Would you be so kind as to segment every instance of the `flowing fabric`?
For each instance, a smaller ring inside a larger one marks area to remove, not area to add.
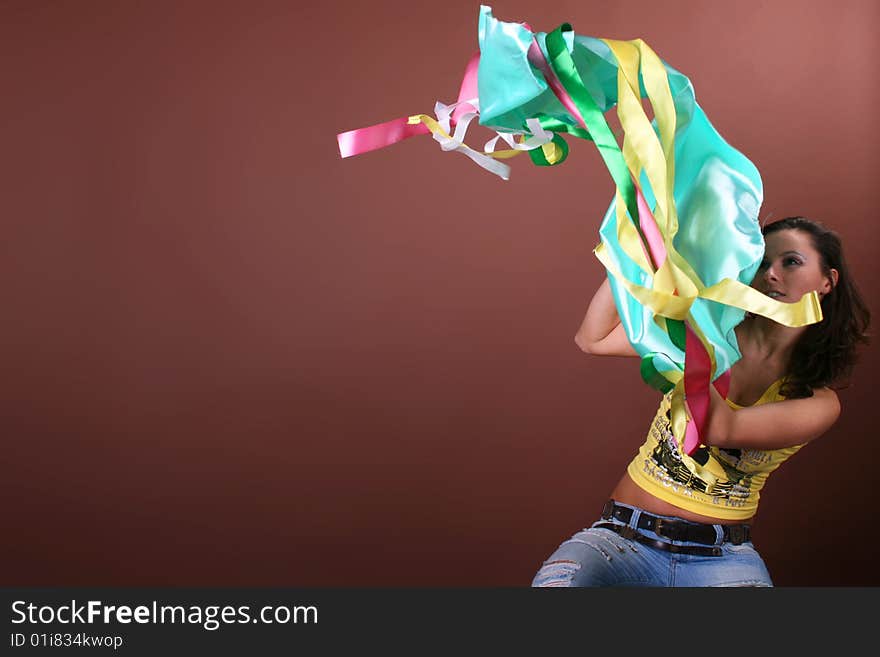
[[[489,7],[481,6],[479,18],[479,55],[470,61],[455,105],[436,104],[436,117],[418,115],[338,135],[342,157],[384,146],[417,134],[431,133],[444,150],[459,151],[487,170],[508,180],[511,168],[502,161],[526,151],[537,166],[558,165],[569,153],[563,135],[593,140],[616,186],[615,196],[599,226],[599,243],[594,252],[607,270],[615,303],[628,339],[641,357],[640,372],[645,383],[663,392],[673,390],[671,413],[673,432],[686,454],[696,451],[708,417],[710,384],[726,397],[730,367],[741,358],[734,331],[747,310],[789,326],[801,326],[822,320],[817,293],[811,292],[795,304],[783,304],[749,287],[765,251],[758,217],[764,193],[759,172],[749,160],[720,136],[696,101],[693,87],[688,78],[663,62],[642,40],[620,41],[577,35],[567,23],[549,33],[535,33],[526,25],[495,20]],[[479,151],[463,143],[468,126],[474,119],[497,134]],[[615,108],[623,131],[623,145],[619,145],[603,114]],[[654,116],[649,119],[641,99],[647,98]],[[494,151],[499,140],[506,141],[507,150]]]

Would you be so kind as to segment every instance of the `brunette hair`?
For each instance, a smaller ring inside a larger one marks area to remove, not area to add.
[[[761,231],[765,236],[781,230],[792,229],[803,231],[811,236],[812,245],[821,255],[823,273],[830,276],[830,268],[838,270],[838,281],[821,300],[823,318],[821,322],[809,325],[795,346],[780,393],[787,397],[794,398],[812,397],[814,388],[829,386],[849,376],[857,360],[857,345],[869,343],[870,312],[849,272],[839,236],[820,223],[798,216],[781,219],[764,226]]]

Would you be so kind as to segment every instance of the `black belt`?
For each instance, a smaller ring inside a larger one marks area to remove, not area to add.
[[[722,551],[720,547],[716,546],[712,547],[694,546],[681,546],[654,539],[639,533],[635,530],[627,525],[614,524],[615,523],[597,523],[592,526],[595,528],[602,528],[611,530],[619,534],[625,538],[637,541],[659,549],[675,553],[689,554],[703,556],[722,556]]]
[[[695,523],[658,517],[642,511],[637,522],[637,528],[651,531],[668,540],[692,542],[715,546],[717,539],[715,525]],[[736,525],[721,525],[723,532],[722,541],[737,545],[750,541],[750,526],[744,523]],[[634,511],[628,507],[616,504],[610,499],[603,508],[602,519],[607,520],[614,519],[628,524]],[[641,542],[660,543],[664,549],[675,552],[684,552],[701,554],[708,549],[694,546],[675,546],[643,536],[631,528],[625,527],[632,533],[636,535]],[[622,526],[611,523],[602,523],[596,526],[611,529],[622,535],[625,533]],[[720,549],[716,547],[707,552],[720,555]]]

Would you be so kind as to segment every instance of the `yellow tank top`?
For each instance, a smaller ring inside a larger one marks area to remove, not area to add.
[[[757,510],[761,490],[769,474],[804,445],[799,445],[775,450],[737,449],[724,449],[702,446],[691,456],[684,455],[672,434],[669,418],[671,391],[664,396],[650,429],[646,440],[626,471],[637,485],[652,495],[669,503],[692,512],[723,519],[742,520],[750,518]],[[785,400],[778,392],[782,381],[778,380],[768,388],[755,405]],[[743,408],[728,399],[728,404],[735,410]]]

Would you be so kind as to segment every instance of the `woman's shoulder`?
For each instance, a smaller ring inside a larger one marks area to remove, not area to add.
[[[785,395],[787,378],[783,377],[778,380],[777,393],[778,401],[782,401],[788,399],[813,399],[825,402],[831,401],[839,403],[839,398],[836,390],[826,386],[820,387],[808,387],[801,389],[807,391],[806,393]]]
[[[814,388],[812,389],[814,398],[825,401],[833,401],[839,405],[839,398],[836,391],[826,386],[827,387]]]
[[[840,400],[836,391],[828,387],[817,387],[812,389],[812,396],[788,398],[779,397],[777,401],[788,401],[792,411],[797,407],[797,414],[805,416],[810,416],[821,422],[828,421],[832,423],[839,417],[841,410]]]

